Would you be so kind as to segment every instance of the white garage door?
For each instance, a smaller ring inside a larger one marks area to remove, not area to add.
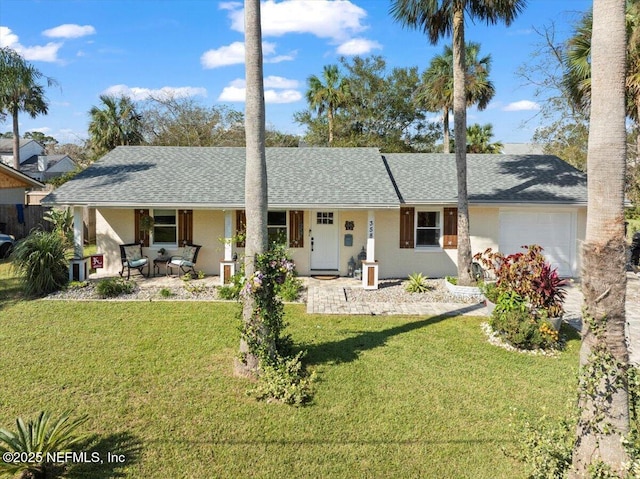
[[[500,228],[499,249],[504,255],[522,251],[521,246],[533,244],[538,244],[544,248],[543,253],[551,264],[553,268],[557,268],[560,275],[564,277],[571,277],[576,276],[575,265],[576,223],[576,214],[569,212],[542,212],[500,211]]]

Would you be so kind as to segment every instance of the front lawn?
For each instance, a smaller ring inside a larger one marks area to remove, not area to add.
[[[579,339],[573,335],[565,352],[555,358],[518,355],[487,344],[479,327],[484,318],[445,318],[306,315],[303,305],[286,306],[286,316],[294,339],[308,350],[306,361],[319,375],[313,402],[302,409],[256,401],[247,395],[248,382],[232,376],[232,359],[238,348],[237,305],[230,303],[186,302],[82,302],[6,300],[12,290],[0,302],[0,427],[12,429],[16,416],[31,417],[44,408],[58,414],[71,407],[76,415],[88,414],[89,419],[80,430],[97,436],[91,450],[124,454],[126,463],[78,465],[75,477],[186,478],[364,477],[379,478],[522,478],[521,466],[500,451],[513,444],[513,411],[560,417],[574,394]],[[14,286],[0,264],[0,290]]]

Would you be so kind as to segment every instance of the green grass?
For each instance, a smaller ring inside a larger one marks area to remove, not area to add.
[[[535,415],[560,415],[574,394],[579,339],[573,334],[566,351],[556,358],[517,355],[487,344],[479,327],[483,319],[470,317],[443,318],[306,315],[303,305],[286,306],[289,331],[297,343],[309,351],[305,361],[320,375],[313,402],[302,409],[256,401],[246,395],[249,383],[232,375],[232,360],[238,348],[237,307],[234,303],[17,301],[13,291],[11,300],[0,300],[0,427],[11,428],[17,416],[32,417],[43,408],[57,415],[72,407],[76,415],[90,415],[82,430],[97,437],[90,450],[126,454],[126,465],[109,464],[87,465],[76,468],[75,477],[170,478],[174,477],[337,478],[512,478],[525,477],[521,466],[501,453],[501,447],[513,447],[513,410]],[[14,288],[4,265],[0,265],[0,290]]]

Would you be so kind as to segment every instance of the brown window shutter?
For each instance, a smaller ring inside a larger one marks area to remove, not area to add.
[[[242,235],[243,236],[246,234],[246,215],[245,210],[236,210],[236,236]],[[244,238],[243,239],[236,241],[236,247],[245,247],[245,243]]]
[[[411,207],[400,207],[400,241],[399,248],[414,248],[414,226],[415,208]]]
[[[142,231],[140,224],[141,217],[149,215],[149,209],[134,209],[134,243],[142,243],[142,246],[147,247],[149,246],[149,240],[150,232],[146,231]]]
[[[304,216],[304,212],[300,210],[291,210],[289,213],[289,248],[300,248],[304,247],[304,225],[303,221]]]
[[[178,210],[178,242],[179,246],[186,244],[193,244],[193,210]]]
[[[458,244],[457,228],[458,226],[457,212],[457,208],[444,208],[443,233],[443,248],[448,249],[453,249],[457,248]]]

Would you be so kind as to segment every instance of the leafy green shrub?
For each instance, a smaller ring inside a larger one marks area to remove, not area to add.
[[[188,292],[194,295],[206,292],[207,287],[203,284],[196,284],[188,282],[184,282],[184,289]]]
[[[42,296],[61,289],[68,283],[69,270],[68,262],[66,258],[66,246],[64,238],[56,232],[47,232],[40,230],[33,230],[29,236],[17,242],[11,255],[12,264],[23,285],[25,292],[28,296]]]
[[[68,247],[71,246],[74,240],[73,219],[73,214],[71,208],[57,209],[54,208],[49,210],[44,214],[43,219],[52,224],[53,230],[63,237]]]
[[[499,252],[493,252],[490,247],[482,253],[474,254],[474,259],[480,261],[485,268],[492,272],[496,279],[496,287],[501,291],[513,291],[526,300],[530,310],[535,311],[545,311],[548,317],[560,317],[564,312],[563,304],[566,293],[564,289],[566,281],[560,278],[556,269],[552,269],[550,265],[542,254],[543,248],[537,245],[528,245],[525,252],[520,252],[506,256]]]
[[[96,286],[96,292],[100,297],[105,298],[117,297],[122,294],[128,294],[133,292],[135,288],[134,282],[128,281],[121,278],[106,278],[99,281]]]
[[[159,292],[160,296],[164,298],[168,298],[172,296],[173,296],[173,292],[170,289],[166,288],[162,288]]]
[[[17,432],[12,432],[0,428],[0,455],[7,453],[24,453],[25,462],[9,462],[5,460],[0,460],[0,475],[6,475],[11,476],[21,472],[21,477],[43,478],[48,477],[56,477],[59,473],[60,468],[58,464],[47,461],[47,453],[51,453],[71,451],[83,438],[75,434],[76,428],[87,420],[87,416],[72,420],[67,412],[54,421],[49,412],[41,412],[35,420],[30,420],[25,423],[21,417],[16,420]],[[25,459],[32,459],[28,463]]]
[[[218,294],[219,298],[226,300],[238,300],[239,298],[240,292],[242,288],[242,284],[239,280],[234,282],[233,278],[230,283],[219,287],[218,290]]]
[[[557,421],[544,416],[536,419],[522,418],[518,420],[515,432],[518,443],[516,451],[504,450],[506,454],[515,458],[523,463],[526,477],[533,479],[565,478],[572,462],[572,454],[575,440],[576,420],[565,420]]]
[[[303,351],[294,356],[285,357],[278,356],[275,360],[269,363],[261,365],[258,386],[253,390],[249,392],[260,400],[275,400],[290,405],[301,406],[308,402],[312,396],[312,385],[315,380],[315,373],[307,374],[303,367],[301,359],[304,355]]]
[[[500,292],[499,288],[497,287],[496,283],[492,282],[486,282],[482,283],[480,287],[483,294],[487,300],[493,303],[497,303]]]
[[[302,284],[301,279],[297,278],[295,274],[288,274],[282,284],[277,284],[275,288],[276,293],[283,301],[292,302],[296,301],[300,294],[302,288]]]
[[[405,289],[407,292],[414,293],[422,293],[426,292],[430,289],[427,283],[427,278],[421,273],[413,273],[408,276],[408,280]]]
[[[457,277],[447,276],[445,278],[446,282],[447,280],[450,284],[454,285],[457,285]]]

